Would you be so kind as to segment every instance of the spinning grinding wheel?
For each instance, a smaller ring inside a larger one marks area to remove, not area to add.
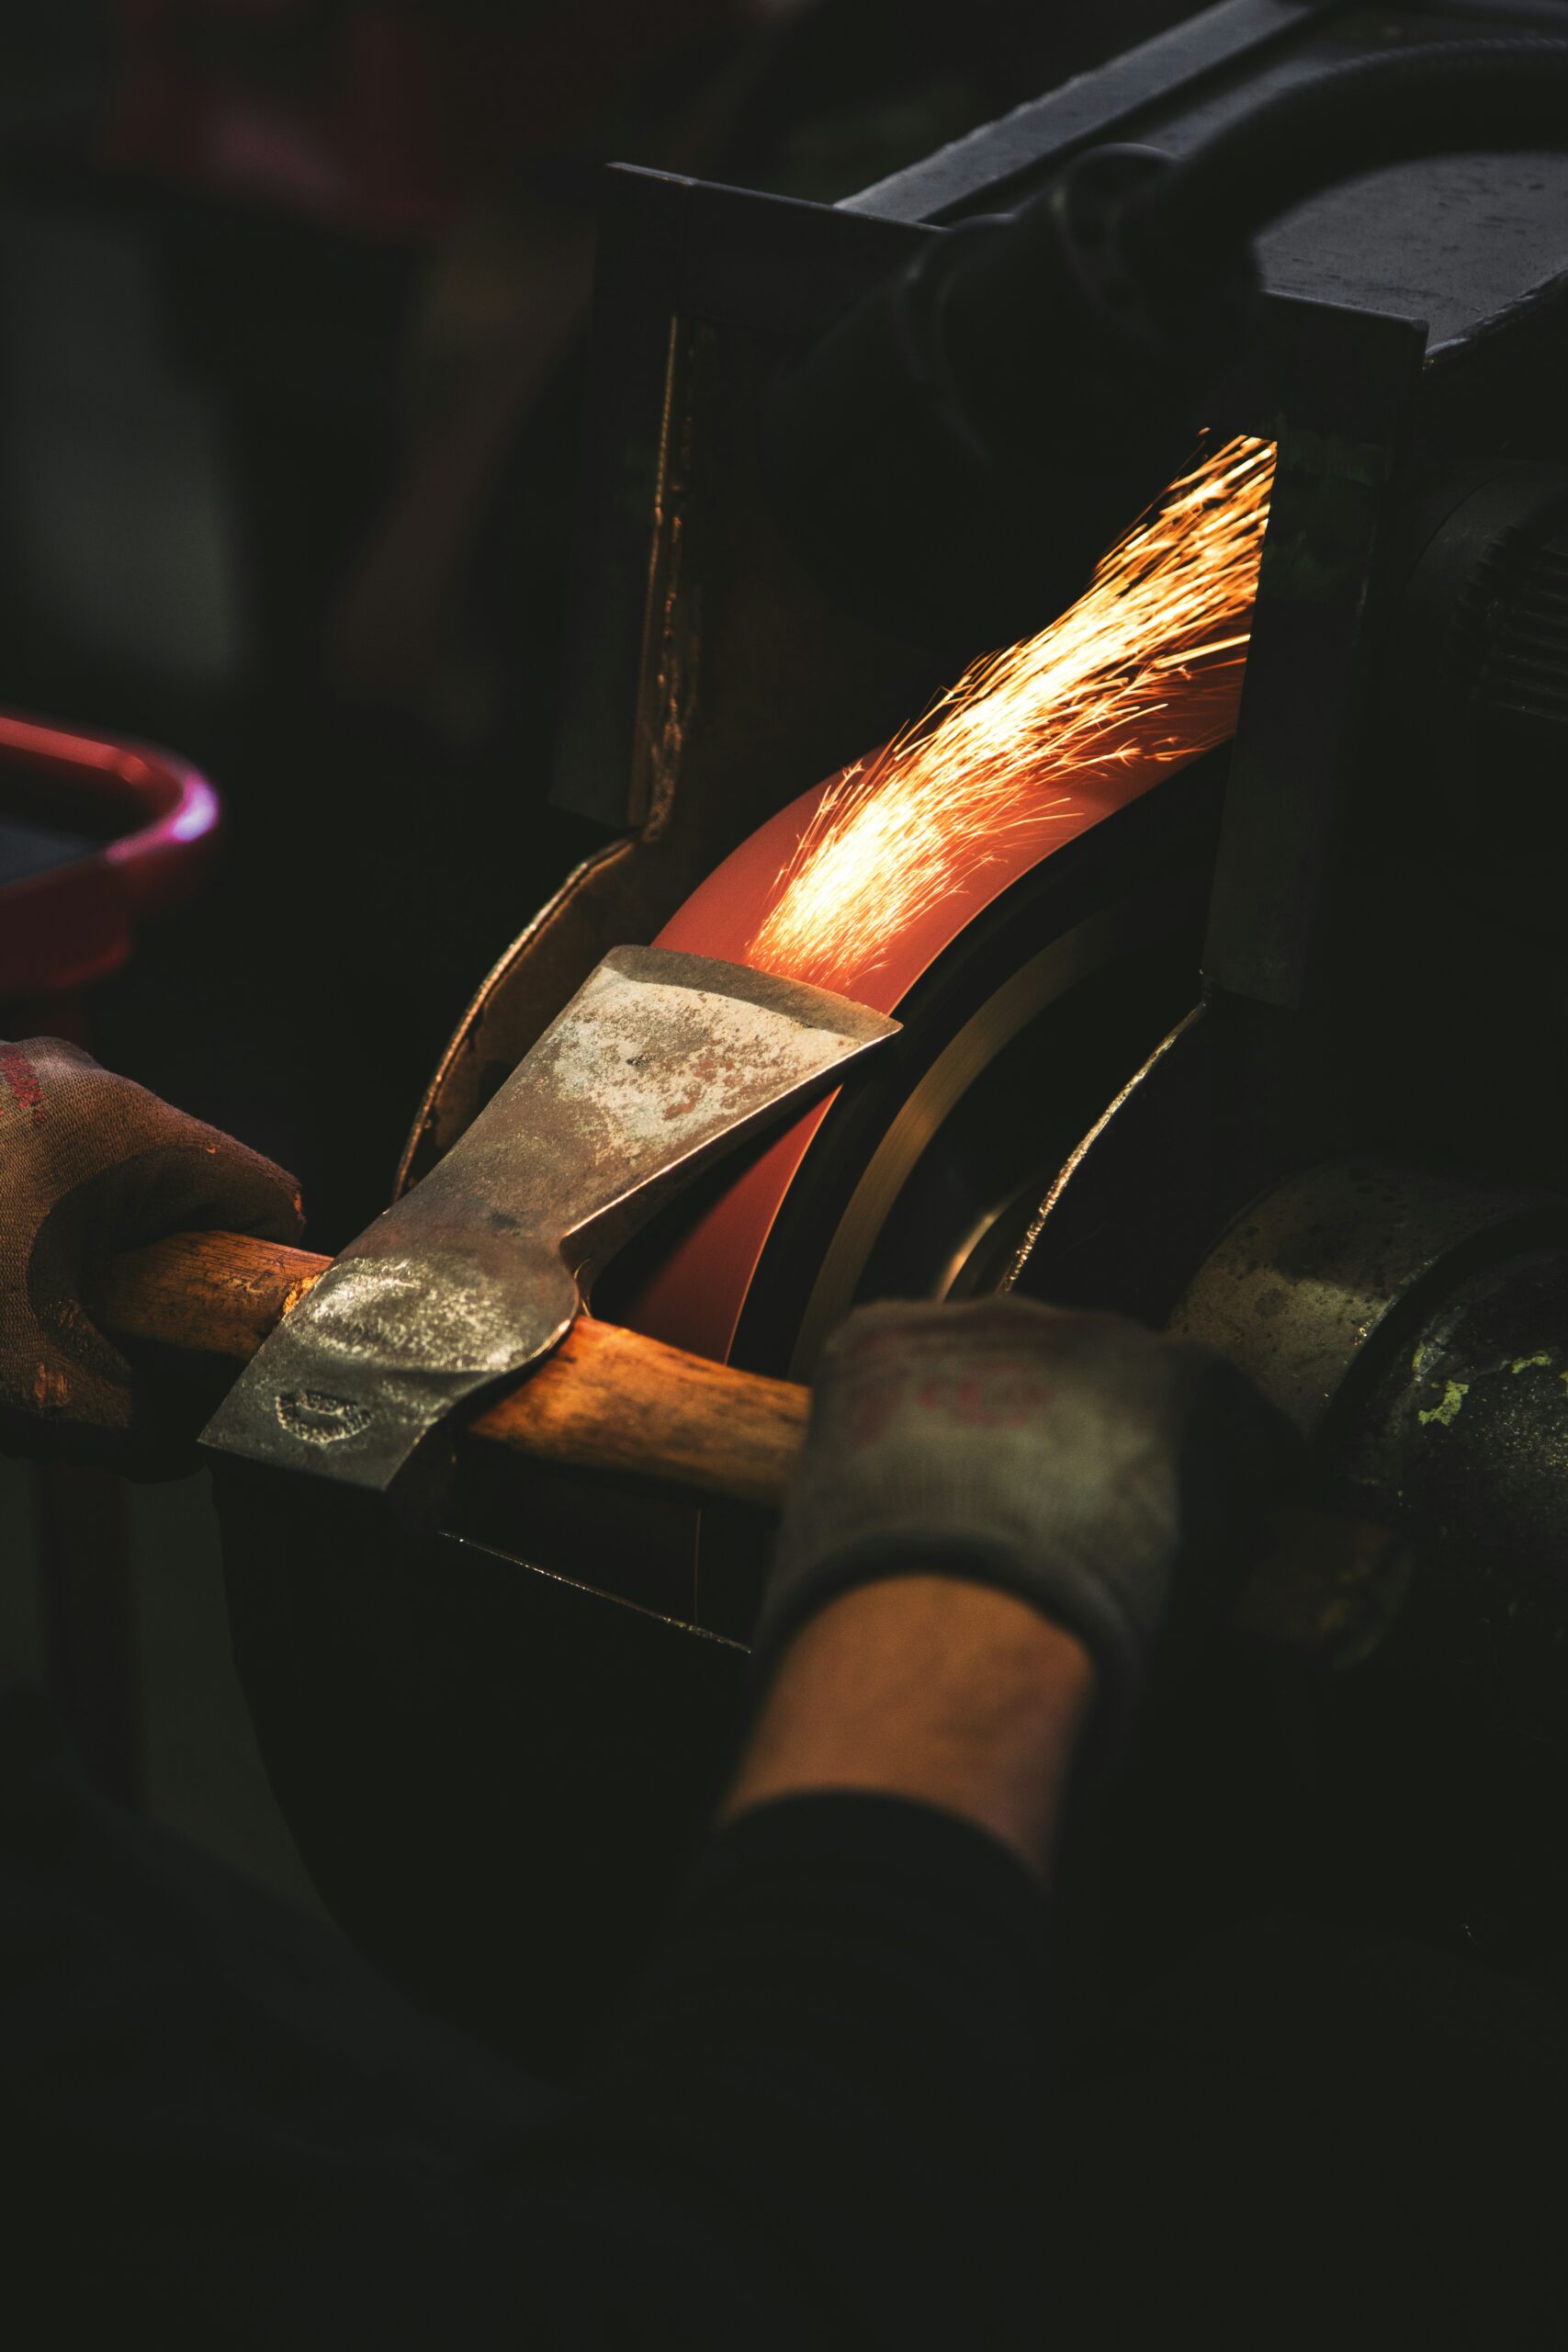
[[[823,1341],[858,1297],[970,1295],[995,1286],[1051,1178],[1111,1095],[1191,1002],[1220,776],[1208,763],[1147,794],[1151,777],[1135,770],[1078,794],[1043,856],[1039,839],[1015,844],[884,946],[861,994],[905,1023],[884,1066],[809,1113],[721,1182],[700,1209],[680,1211],[610,1273],[594,1296],[598,1311],[696,1353],[807,1380]],[[709,878],[660,935],[660,944],[737,956],[752,938],[822,787],[765,826]],[[695,1620],[744,1638],[755,1600],[757,1544],[738,1513],[711,1506],[702,1517]]]

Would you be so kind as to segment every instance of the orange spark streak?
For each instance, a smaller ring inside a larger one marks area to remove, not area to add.
[[[845,771],[820,801],[746,954],[750,965],[847,991],[881,960],[881,946],[987,862],[998,837],[1039,829],[1043,854],[1050,828],[1076,808],[1070,786],[1132,764],[1161,772],[1183,765],[1234,732],[1274,466],[1272,444],[1241,436],[1179,479],[1102,560],[1085,595],[1040,634],[974,663],[924,716],[872,759]]]

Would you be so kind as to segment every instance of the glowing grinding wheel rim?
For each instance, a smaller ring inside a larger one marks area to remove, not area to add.
[[[1235,719],[1273,466],[1268,445],[1242,439],[1202,462],[1110,551],[1079,603],[1035,637],[976,663],[927,718],[881,753],[800,797],[730,854],[662,931],[659,943],[834,986],[905,1023],[898,1046],[844,1095],[818,1106],[697,1204],[619,1276],[603,1310],[700,1354],[808,1378],[823,1340],[858,1295],[936,1295],[988,1287],[998,1233],[1021,1232],[1055,1170],[1111,1095],[1192,999],[1201,877],[1215,808],[1212,772],[1146,799],[1150,788],[1229,737]],[[989,1119],[994,1150],[980,1190],[955,1178],[954,1129],[984,1130]],[[1072,999],[1077,1042],[1050,1044],[1050,1013]],[[1005,1098],[1009,1082],[1038,1109],[1021,1122]]]
[[[1035,842],[998,855],[893,940],[856,992],[861,1001],[907,1019],[915,1011],[919,1033],[897,1080],[899,1102],[855,1182],[863,1212],[875,1197],[888,1209],[924,1147],[986,1068],[1044,1007],[1137,941],[1162,928],[1156,908],[1182,893],[1157,873],[1120,890],[1110,876],[1116,856],[1068,859],[1069,851],[1145,793],[1156,778],[1127,770],[1118,790],[1085,793],[1049,848]],[[842,1100],[837,1095],[814,1107],[761,1151],[688,1221],[660,1263],[635,1283],[623,1309],[640,1329],[721,1361],[736,1354],[746,1306],[793,1188],[809,1178]],[[660,933],[657,944],[740,961],[774,895],[777,876],[826,786],[800,798],[748,840],[705,880]],[[1021,928],[1033,935],[1036,951],[1015,965],[956,1020],[937,1011],[953,995],[942,966],[987,914],[1010,948]],[[853,1284],[873,1243],[868,1234],[863,1250],[845,1237],[830,1284],[816,1278],[788,1363],[771,1366],[805,1376],[828,1328],[826,1290]],[[1074,882],[1092,878],[1089,888],[1057,892],[1073,910],[1054,938],[1042,927],[1043,868],[1053,865],[1055,881],[1070,863]],[[946,1033],[934,1057],[919,1051],[933,1028]],[[1137,838],[1118,828],[1114,849],[1131,851]]]
[[[894,942],[864,999],[897,1012],[906,1032],[862,1083],[815,1107],[738,1169],[719,1170],[708,1198],[672,1219],[593,1301],[598,1310],[694,1351],[806,1379],[823,1341],[858,1295],[943,1295],[988,1289],[1054,1175],[1104,1103],[1192,1001],[1220,775],[1207,762],[1150,793],[1151,776],[1125,776],[1120,795],[1086,797],[1049,854],[998,862]],[[759,831],[710,876],[661,933],[661,943],[711,955],[736,955],[775,886],[780,856],[818,797],[814,792]],[[710,1506],[701,1516],[695,1621],[744,1637],[750,1618],[760,1532],[741,1513]]]

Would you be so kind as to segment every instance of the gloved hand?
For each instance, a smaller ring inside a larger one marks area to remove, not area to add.
[[[132,1464],[150,1420],[126,1358],[94,1324],[84,1301],[100,1267],[126,1250],[187,1229],[231,1228],[284,1242],[297,1241],[302,1225],[297,1184],[283,1170],[224,1134],[169,1106],[138,1084],[108,1073],[75,1046],[43,1037],[0,1046],[0,1439],[17,1451],[96,1453]]]
[[[1233,1366],[1201,1346],[1159,1338],[1129,1320],[1005,1299],[954,1306],[887,1304],[857,1310],[834,1337],[817,1373],[808,1436],[786,1503],[755,1645],[763,1669],[802,1622],[833,1596],[887,1575],[928,1569],[982,1580],[1021,1596],[1081,1639],[1097,1663],[1102,1742],[1114,1752],[1128,1736],[1151,1650],[1177,1583],[1190,1571],[1203,1581],[1242,1566],[1267,1501],[1295,1457],[1294,1433]]]

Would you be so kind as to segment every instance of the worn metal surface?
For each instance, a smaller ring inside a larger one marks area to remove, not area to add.
[[[1226,0],[849,199],[839,209],[882,219],[944,224],[1022,203],[1069,159],[1101,141],[1132,141],[1174,157],[1187,154],[1227,124],[1275,95],[1348,60],[1471,37],[1562,30],[1562,8],[1530,0],[1371,9],[1353,0]],[[1443,156],[1395,164],[1314,197],[1262,234],[1257,251],[1268,291],[1386,313],[1425,324],[1438,363],[1547,292],[1562,269],[1560,223],[1568,196],[1568,153],[1536,152]]]
[[[1322,985],[1337,910],[1338,870],[1350,826],[1377,642],[1381,558],[1397,472],[1412,422],[1422,367],[1423,332],[1404,322],[1357,311],[1270,309],[1266,322],[1278,379],[1292,388],[1277,437],[1278,458],[1204,956],[1205,977],[1226,991],[1292,1011],[1303,1009]]]
[[[927,232],[894,221],[849,218],[832,209],[617,164],[607,173],[600,217],[580,503],[551,798],[586,818],[663,833],[713,770],[705,756],[717,730],[726,763],[708,817],[722,829],[733,809],[733,829],[711,852],[715,857],[813,775],[840,764],[908,708],[878,709],[891,670],[897,701],[906,692],[910,653],[852,626],[793,561],[756,483],[750,445],[762,385],[783,352],[811,340],[914,249]]]
[[[1021,106],[841,202],[840,210],[902,220],[939,220],[978,206],[1001,209],[1019,199],[1039,175],[1043,158],[1055,163],[1097,141],[1123,136],[1125,124],[1154,104],[1169,105],[1182,93],[1207,85],[1281,45],[1296,50],[1314,11],[1303,0],[1226,0]]]
[[[1440,1275],[1415,1316],[1388,1329],[1326,1425],[1317,1455],[1338,1505],[1393,1518],[1416,1554],[1409,1601],[1360,1686],[1348,1677],[1314,1745],[1328,1838],[1348,1854],[1371,1903],[1390,1885],[1420,1922],[1448,1935],[1471,1959],[1561,1963],[1568,1946],[1568,1850],[1562,1829],[1568,1799],[1568,1583],[1563,1575],[1564,1495],[1568,1495],[1568,1257],[1560,1231],[1555,1246],[1515,1247],[1507,1233]]]
[[[446,1159],[353,1244],[262,1348],[204,1433],[211,1449],[378,1491],[391,1488],[453,1413],[525,1369],[562,1338],[580,1308],[581,1283],[665,1199],[728,1147],[809,1097],[899,1024],[829,993],[697,956],[626,947],[607,956]]]
[[[1568,1595],[1562,1573],[1564,1499],[1568,1495],[1568,1256],[1560,1216],[1557,1235],[1543,1246],[1498,1249],[1447,1282],[1400,1345],[1381,1351],[1375,1379],[1359,1386],[1354,1411],[1336,1435],[1334,1466],[1348,1488],[1397,1497],[1402,1521],[1440,1553],[1443,1593],[1463,1623],[1483,1627],[1494,1654],[1506,1642],[1521,1683],[1533,1679],[1524,1655],[1533,1641],[1546,1654],[1556,1713],[1553,1738],[1564,1742],[1562,1694]]]
[[[1307,1436],[1314,1434],[1355,1364],[1390,1315],[1467,1246],[1540,1219],[1542,1198],[1513,1187],[1474,1182],[1359,1159],[1346,1159],[1311,1169],[1277,1187],[1242,1214],[1212,1251],[1173,1312],[1169,1329],[1217,1349],[1240,1366]]]
[[[1260,1559],[1240,1583],[1228,1615],[1233,1633],[1269,1652],[1303,1660],[1320,1671],[1339,1672],[1365,1664],[1397,1621],[1410,1595],[1416,1566],[1413,1549],[1404,1532],[1379,1522],[1309,1510],[1276,1513]]]

